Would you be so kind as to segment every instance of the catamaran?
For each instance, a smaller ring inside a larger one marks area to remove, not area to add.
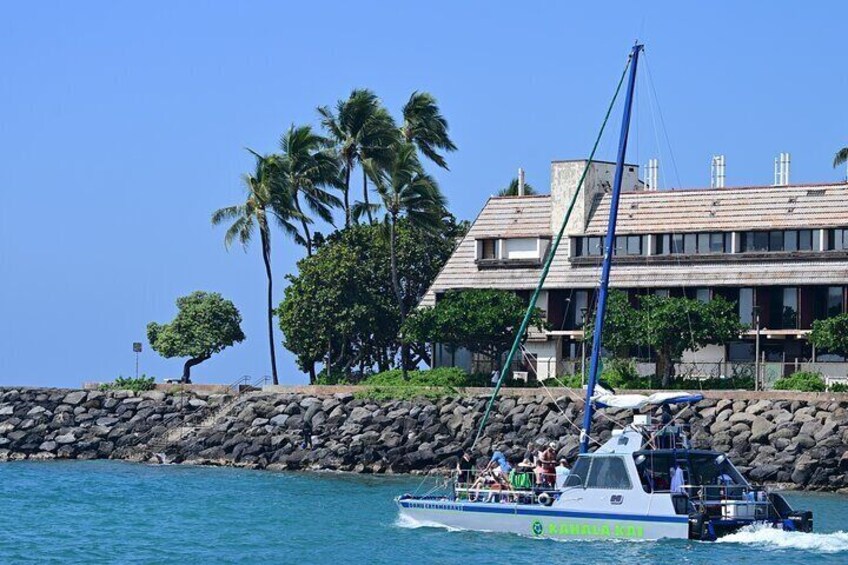
[[[779,493],[749,483],[723,452],[690,448],[686,426],[677,423],[671,415],[671,405],[688,405],[702,400],[701,394],[662,392],[646,395],[617,395],[598,384],[603,327],[606,308],[616,223],[638,61],[644,46],[635,44],[583,174],[547,258],[533,297],[503,366],[508,367],[521,344],[538,297],[617,96],[627,75],[627,86],[598,295],[590,368],[587,382],[583,425],[580,432],[580,453],[563,483],[557,489],[548,481],[534,487],[532,481],[507,483],[454,479],[444,494],[417,496],[407,494],[395,498],[400,514],[420,523],[456,528],[565,539],[656,539],[667,538],[712,540],[750,525],[763,524],[789,531],[812,532],[813,518],[811,511],[795,511]],[[613,431],[610,439],[590,453],[589,443],[594,410],[607,407],[633,409],[633,422]],[[498,380],[477,431],[472,447],[480,438],[507,371]],[[663,420],[654,421],[651,411],[662,410]]]

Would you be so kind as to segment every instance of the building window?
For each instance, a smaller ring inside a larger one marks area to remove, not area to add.
[[[827,249],[839,251],[848,250],[848,229],[843,229],[832,229],[827,231],[827,238],[828,242]]]
[[[769,234],[769,251],[784,251],[784,236],[782,231],[770,231]]]
[[[794,230],[788,230],[784,232],[784,250],[786,251],[793,252],[798,250],[798,231]]]
[[[664,298],[668,298],[670,295],[670,290],[668,289],[655,289],[653,292],[654,295],[658,297]]]
[[[497,239],[485,239],[481,241],[480,254],[479,259],[497,259]]]
[[[826,317],[832,317],[842,314],[844,309],[844,293],[842,287],[836,286],[836,287],[827,287],[826,310]]]
[[[753,312],[754,302],[754,288],[740,288],[739,293],[738,310],[741,323],[750,327],[754,326]]]
[[[724,234],[720,233],[710,233],[709,236],[709,253],[722,253],[726,251],[725,246],[725,239]]]
[[[798,325],[798,287],[786,287],[781,289],[775,289],[771,294],[770,315],[771,325],[777,325],[777,329],[797,329]]]
[[[641,255],[643,246],[642,243],[642,236],[636,235],[630,235],[626,237],[626,251],[627,255]]]
[[[682,254],[684,251],[684,234],[672,234],[672,246],[671,253],[676,254]]]
[[[695,298],[699,301],[705,303],[709,303],[711,299],[711,292],[709,288],[697,288],[695,291]]]
[[[813,230],[798,230],[798,251],[810,251],[814,250],[813,244]],[[818,246],[814,249],[818,251]]]
[[[710,252],[710,233],[700,233],[696,235],[698,239],[697,248],[697,252],[700,254],[705,254]]]
[[[684,253],[689,254],[697,254],[697,234],[684,234]]]

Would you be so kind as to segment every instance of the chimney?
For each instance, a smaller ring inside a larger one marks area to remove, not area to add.
[[[716,155],[712,157],[711,166],[711,188],[725,188],[725,155]]]
[[[518,168],[518,196],[525,196],[525,174],[523,168]]]
[[[785,186],[789,185],[790,179],[790,154],[781,152],[779,156],[775,158],[774,165],[774,176],[775,174],[774,186]]]
[[[649,159],[647,164],[644,168],[645,172],[644,176],[645,180],[645,190],[652,191],[658,189],[658,159]]]

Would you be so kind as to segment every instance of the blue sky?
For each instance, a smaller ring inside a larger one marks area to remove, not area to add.
[[[194,369],[196,381],[229,382],[242,375],[269,375],[263,313],[264,275],[258,249],[224,251],[221,231],[210,227],[210,212],[242,199],[239,175],[252,165],[244,146],[273,152],[280,134],[291,123],[316,123],[315,106],[333,103],[356,87],[371,87],[395,113],[413,90],[428,90],[438,97],[460,151],[449,156],[450,172],[435,171],[457,217],[472,219],[486,199],[524,167],[530,183],[547,191],[550,160],[586,157],[629,48],[637,36],[647,44],[647,60],[668,136],[652,127],[647,87],[639,91],[629,161],[661,157],[661,185],[708,186],[710,155],[727,155],[727,185],[771,183],[773,158],[781,151],[792,152],[792,181],[819,182],[841,179],[845,172],[831,169],[832,153],[848,143],[848,77],[844,60],[848,3],[659,3],[471,2],[361,3],[281,2],[7,3],[0,22],[0,383],[69,386],[134,373],[133,341],[144,341],[146,323],[171,319],[176,297],[198,289],[221,292],[241,309],[247,340]],[[303,252],[277,233],[274,240],[274,270],[280,283]],[[182,361],[158,358],[145,344],[140,370],[158,377],[179,375]],[[306,382],[286,351],[278,366],[285,383]],[[602,145],[601,158],[614,158],[617,130]]]

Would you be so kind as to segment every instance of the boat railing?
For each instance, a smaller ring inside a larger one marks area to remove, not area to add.
[[[763,519],[767,517],[770,503],[768,492],[765,488],[746,485],[685,485],[684,490],[697,510],[718,517],[726,519]]]
[[[524,504],[550,504],[560,491],[555,488],[555,474],[542,474],[543,483],[537,483],[535,472],[531,471],[516,473],[510,476],[489,470],[475,470],[471,471],[456,472],[453,482],[453,493],[456,500],[472,502],[494,502]]]

